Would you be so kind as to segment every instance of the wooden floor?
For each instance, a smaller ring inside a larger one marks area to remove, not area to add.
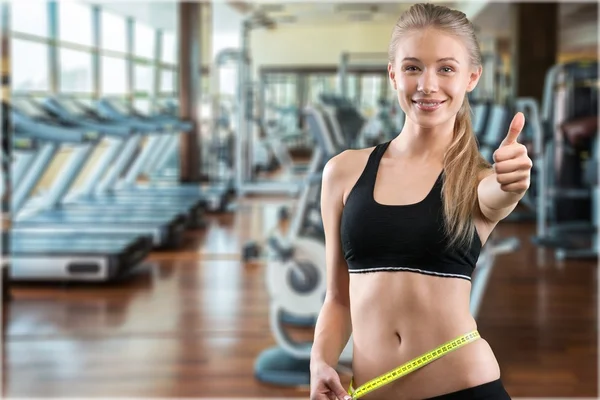
[[[3,392],[5,396],[32,397],[170,397],[309,398],[307,389],[278,388],[259,383],[253,376],[253,366],[258,354],[275,343],[269,328],[268,305],[262,264],[245,265],[240,262],[240,251],[246,241],[268,231],[278,207],[251,202],[232,215],[211,218],[207,231],[188,233],[184,249],[178,252],[153,254],[146,267],[128,281],[108,286],[45,286],[12,288],[13,299],[6,308],[3,353]],[[545,260],[530,243],[531,226],[502,224],[498,229],[499,235],[518,235],[523,245],[518,252],[498,257],[480,312],[479,330],[492,346],[500,363],[504,382],[512,397],[598,397],[598,353],[597,262],[570,262],[559,265],[547,251]],[[310,331],[299,336],[311,337]]]

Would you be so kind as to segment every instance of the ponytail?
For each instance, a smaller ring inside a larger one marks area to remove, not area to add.
[[[456,116],[453,141],[447,151],[444,160],[444,181],[442,192],[444,207],[444,216],[446,232],[450,239],[448,245],[470,245],[475,229],[472,220],[472,216],[478,206],[477,188],[479,181],[479,174],[484,169],[492,169],[491,165],[481,156],[471,123],[471,108],[466,95],[462,105]]]

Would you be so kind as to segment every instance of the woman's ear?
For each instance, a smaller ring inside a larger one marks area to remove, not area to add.
[[[395,73],[393,64],[390,62],[388,62],[388,74],[390,81],[391,85],[395,88],[393,89],[397,89],[397,87],[395,79]]]
[[[467,92],[470,92],[474,90],[477,85],[482,73],[482,68],[483,67],[479,66],[478,67],[470,72],[469,81],[467,87]]]

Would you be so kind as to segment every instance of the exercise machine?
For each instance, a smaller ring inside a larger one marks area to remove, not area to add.
[[[233,190],[233,155],[232,144],[233,137],[229,125],[229,119],[226,114],[226,110],[220,111],[220,120],[215,123],[217,127],[213,127],[209,108],[205,99],[201,104],[200,132],[201,142],[201,186],[209,198],[207,211],[223,210],[231,210],[230,195]],[[163,147],[158,147],[158,153],[153,163],[147,163],[141,171],[154,186],[168,184],[184,186],[178,182],[178,175],[179,167],[178,163],[179,135],[173,135]],[[174,101],[168,101],[162,104],[157,105],[158,109],[157,115],[164,116],[178,117],[179,108]],[[196,128],[186,134],[196,134]],[[212,133],[213,128],[217,129],[217,133]],[[209,197],[208,193],[212,193]]]
[[[32,100],[30,106],[43,108],[45,112],[62,122],[84,127],[90,127],[112,133],[109,137],[104,138],[110,143],[99,164],[93,169],[84,186],[86,197],[80,196],[66,196],[68,187],[60,198],[55,201],[63,201],[63,205],[68,205],[72,211],[85,211],[91,206],[100,212],[119,210],[126,213],[143,211],[149,214],[156,213],[176,215],[181,214],[187,215],[187,226],[191,228],[203,227],[204,221],[204,204],[198,199],[185,198],[169,195],[163,192],[148,193],[129,193],[123,190],[115,191],[111,190],[113,184],[119,176],[125,174],[125,179],[129,178],[129,171],[124,170],[131,161],[131,153],[135,147],[128,144],[132,142],[137,142],[142,135],[135,130],[135,125],[123,128],[118,122],[105,120],[76,112],[77,108],[65,98],[51,97],[39,104]],[[82,164],[74,165],[68,172],[78,173],[89,157],[85,151],[80,159]],[[130,169],[142,164],[138,160],[148,161],[147,153],[138,155]],[[99,145],[89,149],[90,154],[98,149]],[[73,178],[66,175],[66,179],[72,182]],[[101,181],[100,177],[106,177],[106,181]],[[104,191],[98,190],[99,185]]]
[[[255,109],[260,91],[260,86],[252,81],[252,73],[250,59],[250,34],[251,30],[270,26],[270,20],[261,14],[254,14],[242,21],[240,50],[232,54],[231,58],[235,60],[237,71],[237,117],[236,154],[235,158],[236,166],[235,172],[236,180],[235,186],[239,197],[251,194],[276,195],[287,195],[293,197],[297,197],[301,190],[303,183],[303,176],[297,177],[293,174],[285,173],[290,171],[286,171],[280,176],[272,176],[262,179],[256,174],[253,165],[253,152],[259,126],[256,122],[259,112]],[[312,169],[310,164],[316,163],[314,155],[310,161],[308,169]]]
[[[361,137],[367,121],[363,115],[359,111],[349,100],[339,96],[331,94],[322,94],[320,97],[320,102],[322,109],[326,116],[325,121],[333,136],[334,143],[341,148],[348,149],[358,147],[359,138]]]
[[[537,156],[534,162],[537,174],[536,184],[537,188],[537,233],[532,239],[534,244],[555,249],[555,257],[560,260],[567,258],[597,258],[599,253],[598,232],[598,211],[599,207],[597,170],[598,164],[598,61],[578,61],[555,65],[547,72],[544,93],[542,122],[544,129],[533,138]]]
[[[381,143],[394,139],[401,131],[403,127],[405,116],[403,111],[396,101],[391,101],[383,98],[378,101],[378,106],[375,112],[375,115],[368,119],[357,140],[357,147],[362,148],[375,146]]]
[[[191,132],[193,127],[189,122],[181,121],[169,116],[145,116],[130,108],[114,100],[108,99],[100,99],[97,104],[96,114],[113,122],[129,124],[155,124],[155,130],[163,125],[167,130],[166,134],[152,134],[146,138],[146,142],[132,162],[133,155],[142,145],[140,136],[130,138],[127,142],[109,176],[94,190],[96,195],[115,197],[124,197],[137,199],[146,198],[150,201],[154,202],[160,199],[166,204],[172,204],[178,208],[189,208],[193,223],[192,228],[201,228],[205,227],[204,214],[207,209],[214,211],[225,209],[227,202],[227,194],[224,187],[203,188],[199,185],[193,184],[181,184],[175,180],[143,183],[139,181],[144,169],[148,170],[150,165],[157,159],[162,151],[181,129]],[[86,110],[84,105],[71,101],[74,109]],[[109,161],[108,157],[101,163],[105,169]]]
[[[489,115],[485,125],[483,128],[479,143],[481,156],[492,165],[494,163],[493,154],[499,147],[502,141],[506,136],[508,132],[508,129],[512,116],[509,114],[510,110],[507,104],[492,104],[489,110]]]
[[[113,232],[108,234],[99,232],[62,232],[58,230],[52,232],[22,229],[18,218],[8,232],[3,233],[3,241],[10,264],[9,275],[12,281],[49,281],[53,280],[70,281],[108,281],[124,275],[140,264],[152,249],[152,242],[150,236]],[[29,169],[21,173],[22,177],[19,181],[13,181],[13,194],[11,208],[13,215],[18,214],[27,197],[41,179],[42,174],[58,151],[59,144],[66,144],[75,147],[84,147],[97,141],[100,137],[95,131],[38,123],[24,124],[18,111],[13,111],[13,152],[32,152],[32,162]]]
[[[13,99],[12,110],[13,123],[16,131],[35,132],[39,139],[51,140],[41,149],[28,173],[12,196],[12,205],[14,210],[21,210],[14,214],[13,228],[21,232],[27,232],[114,233],[120,232],[141,235],[152,235],[154,245],[158,248],[178,247],[187,221],[186,216],[182,214],[172,215],[161,215],[159,208],[150,213],[127,205],[120,210],[116,205],[104,211],[100,211],[92,206],[76,210],[66,206],[60,201],[77,177],[76,171],[83,167],[93,148],[97,144],[102,132],[80,127],[53,119],[39,107],[34,107],[31,102]],[[29,199],[45,170],[61,147],[60,138],[68,134],[69,130],[77,130],[85,138],[89,135],[93,135],[94,140],[83,143],[74,149],[47,195]],[[105,130],[103,134],[115,134],[115,130]]]
[[[315,186],[321,182],[321,175],[316,171],[312,171],[307,179],[288,233],[285,238],[271,238],[269,243],[273,256],[267,263],[266,283],[271,302],[270,309],[270,326],[278,345],[262,352],[255,362],[255,376],[260,382],[286,386],[297,386],[308,385],[310,381],[310,353],[312,342],[299,343],[292,340],[286,332],[284,320],[291,316],[302,319],[315,320],[319,313],[325,296],[326,284],[324,263],[325,259],[325,245],[322,239],[299,235],[306,215],[306,206],[310,198],[314,196]],[[323,134],[325,128],[325,123],[321,114],[316,108],[308,107],[305,114],[306,122],[314,136],[317,147],[314,151],[322,166],[330,158],[337,154],[337,149],[330,135]],[[340,359],[343,362],[350,362],[352,353],[351,341],[349,341]]]

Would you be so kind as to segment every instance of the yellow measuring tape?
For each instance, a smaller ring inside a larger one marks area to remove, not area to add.
[[[353,386],[353,382],[350,383],[349,393],[354,400],[364,396],[364,395],[396,380],[426,365],[448,353],[457,349],[481,337],[477,331],[472,331],[442,345],[431,351],[413,359],[389,372],[367,382],[354,391]]]

